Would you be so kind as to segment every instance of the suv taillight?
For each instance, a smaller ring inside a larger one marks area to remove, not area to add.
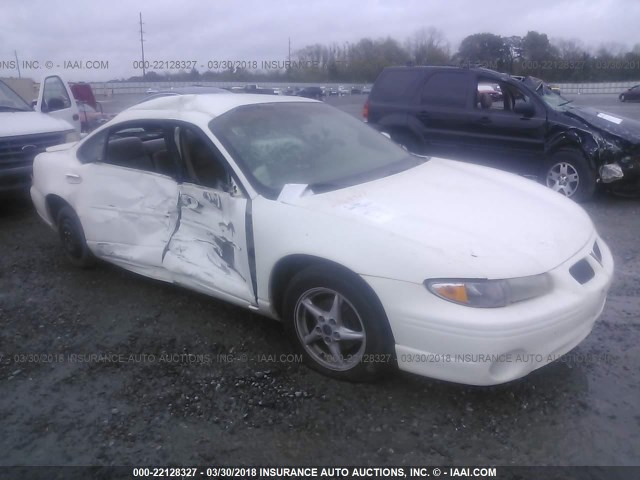
[[[369,101],[367,98],[367,102],[366,100],[363,107],[362,115],[365,122],[368,121],[369,111]]]

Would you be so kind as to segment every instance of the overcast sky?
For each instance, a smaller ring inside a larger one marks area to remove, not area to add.
[[[293,51],[314,43],[322,44],[355,42],[364,37],[376,38],[390,36],[402,42],[412,33],[422,28],[434,27],[441,31],[454,52],[464,37],[474,33],[489,32],[500,35],[525,35],[530,29],[546,34],[551,38],[575,39],[592,48],[604,44],[618,44],[628,49],[639,42],[640,0],[483,0],[307,0],[303,1],[265,0],[139,0],[120,1],[55,0],[0,0],[0,76],[17,76],[17,69],[11,69],[15,50],[22,66],[24,61],[39,61],[39,69],[22,69],[22,76],[38,79],[48,71],[59,71],[72,81],[98,81],[137,75],[133,62],[140,59],[138,14],[142,11],[145,36],[145,56],[147,60],[195,60],[201,72],[208,61],[243,61],[286,60],[289,37]],[[88,60],[108,61],[108,69],[88,69],[84,67]],[[83,68],[65,69],[65,61],[82,62]]]

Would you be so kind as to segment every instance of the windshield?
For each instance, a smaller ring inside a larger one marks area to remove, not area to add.
[[[526,77],[525,83],[529,85],[548,106],[555,110],[565,110],[565,107],[573,100],[568,100],[560,95],[559,93],[553,91],[550,86],[541,80],[534,77]]]
[[[0,111],[32,111],[31,107],[16,93],[4,83],[5,82],[0,81]]]
[[[309,185],[317,193],[360,183],[396,173],[424,162],[425,158],[411,155],[372,128],[351,116],[324,103],[274,103],[242,106],[211,120],[209,126],[213,134],[220,140],[258,192],[270,198],[277,197],[283,186],[290,183]]]

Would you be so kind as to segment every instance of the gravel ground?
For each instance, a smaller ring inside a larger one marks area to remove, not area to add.
[[[519,381],[496,387],[467,387],[400,373],[381,383],[369,385],[341,383],[316,374],[298,362],[280,324],[207,297],[102,264],[91,270],[76,270],[62,256],[56,235],[43,224],[27,200],[2,203],[0,207],[0,428],[0,465],[276,464],[385,465],[495,464],[500,465],[640,465],[640,354],[640,200],[622,200],[603,194],[585,206],[615,255],[616,275],[605,311],[589,337],[569,355]],[[345,109],[358,110],[361,100],[346,99]]]

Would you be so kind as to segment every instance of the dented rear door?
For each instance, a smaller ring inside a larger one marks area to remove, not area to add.
[[[80,193],[78,212],[85,232],[87,242],[97,255],[131,269],[138,267],[161,267],[163,253],[177,222],[178,212],[178,186],[176,181],[164,175],[103,163],[83,165],[79,174],[82,185]]]
[[[162,258],[170,238],[176,227],[178,216],[178,183],[171,169],[160,169],[154,158],[161,156],[170,157],[170,132],[162,121],[137,121],[121,124],[92,136],[79,148],[78,157],[82,164],[79,168],[65,172],[65,180],[77,191],[74,195],[77,214],[80,218],[88,245],[96,255],[131,270],[162,279],[167,279],[162,270]]]

